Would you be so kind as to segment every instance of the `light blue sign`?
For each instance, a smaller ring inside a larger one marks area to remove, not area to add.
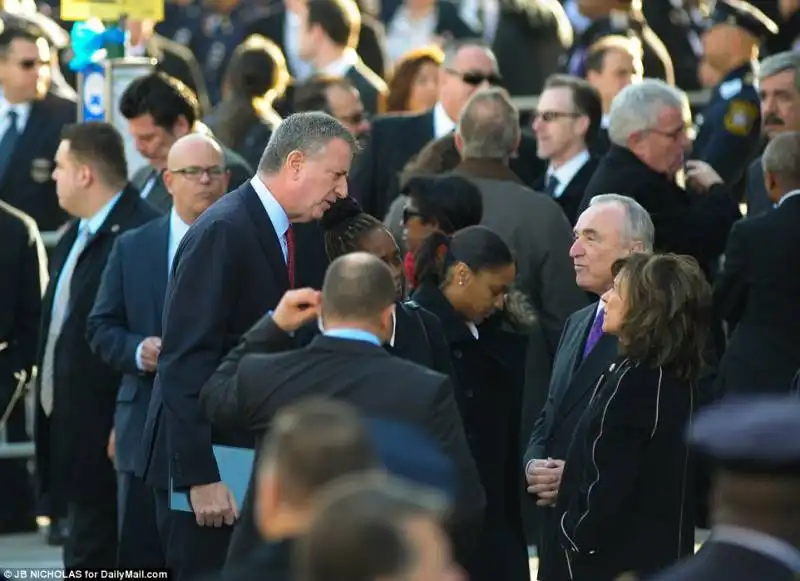
[[[82,114],[81,118],[83,122],[101,121],[106,121],[106,91],[105,68],[103,63],[91,63],[82,73],[82,78],[83,82],[80,93],[82,100],[81,104]]]

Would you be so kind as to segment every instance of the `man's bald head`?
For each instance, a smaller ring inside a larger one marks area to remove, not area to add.
[[[218,158],[217,165],[224,165],[224,154],[221,147],[217,141],[213,138],[200,133],[190,133],[178,139],[172,146],[169,151],[167,161],[167,168],[171,169],[180,168],[189,165],[194,165],[192,160],[198,158],[201,153],[209,154]]]
[[[331,263],[327,270],[322,289],[322,306],[323,322],[327,328],[338,323],[360,323],[364,326],[377,330],[384,330],[388,310],[390,316],[396,297],[396,292],[392,272],[386,264],[374,255],[363,252],[356,252],[339,257]]]
[[[213,137],[193,132],[178,139],[169,150],[166,169],[163,177],[165,186],[172,197],[175,209],[182,221],[187,224],[193,223],[204,211],[227,191],[229,176],[225,166],[225,155],[220,145]]]

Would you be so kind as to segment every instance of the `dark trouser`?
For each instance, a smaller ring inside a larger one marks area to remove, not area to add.
[[[27,459],[6,459],[0,460],[0,518],[0,535],[35,530],[36,526],[35,522],[34,493],[33,482],[27,468]],[[31,437],[27,434],[26,423],[25,404],[24,399],[16,404],[8,419],[6,426],[6,438],[8,443],[29,442]],[[4,412],[11,399],[16,385],[9,383],[0,384],[0,416]]]
[[[223,526],[219,528],[198,526],[193,512],[171,511],[169,507],[169,493],[162,489],[155,489],[156,519],[167,566],[172,572],[172,581],[187,581],[196,577],[216,574],[223,568],[233,527]]]
[[[129,568],[146,567],[157,568],[165,566],[165,559],[160,541],[156,518],[155,500],[152,490],[139,478],[129,472],[117,472],[118,512],[118,541],[117,566],[121,568]]]
[[[84,501],[79,502],[69,501],[67,507],[69,526],[69,534],[64,546],[64,568],[112,568],[116,566],[117,544],[117,520],[116,507],[113,496],[94,499],[92,502]]]

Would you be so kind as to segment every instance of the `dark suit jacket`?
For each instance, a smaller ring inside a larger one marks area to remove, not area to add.
[[[407,163],[430,141],[434,138],[434,119],[433,110],[417,115],[387,115],[376,118],[373,122],[368,143],[355,161],[350,180],[350,192],[362,205],[365,211],[380,219],[384,217],[391,203],[400,192],[399,175]],[[524,184],[531,184],[544,170],[543,162],[536,156],[536,144],[532,138],[523,135],[519,148],[517,157],[511,160],[510,167],[517,174]]]
[[[270,315],[266,315],[243,335],[238,345],[227,354],[218,368],[201,389],[200,402],[207,418],[214,423],[234,425],[237,418],[225,415],[238,410],[236,387],[234,383],[235,375],[242,357],[249,353],[276,353],[304,346],[320,333],[316,320],[300,329],[291,337],[277,328]],[[396,325],[394,346],[384,346],[389,353],[446,375],[456,384],[456,376],[441,326],[437,317],[414,303],[400,303],[396,310]],[[256,530],[253,521],[251,484],[242,504],[241,518],[234,531],[228,553],[228,563],[235,563],[250,554],[260,541],[260,536]]]
[[[772,209],[774,203],[769,199],[764,182],[764,175],[763,171],[762,158],[758,156],[750,165],[747,171],[746,180],[746,191],[747,217],[753,217]]]
[[[800,342],[796,339],[800,326],[800,276],[795,268],[786,268],[800,261],[800,196],[796,195],[785,200],[779,207],[764,214],[745,219],[735,224],[730,234],[723,267],[715,279],[714,297],[719,316],[735,327],[724,355],[720,363],[718,375],[719,389],[725,392],[786,392],[800,364]]]
[[[170,224],[170,215],[165,215],[123,235],[115,242],[107,263],[96,301],[87,321],[87,338],[93,351],[118,372],[123,374],[117,397],[115,417],[116,467],[119,472],[134,472],[153,385],[155,374],[138,370],[135,358],[137,347],[147,336],[161,337],[161,321],[168,276],[168,251]]]
[[[223,145],[221,145],[224,154],[226,166],[230,172],[229,191],[233,191],[246,182],[252,177],[253,171],[249,164],[237,153]],[[172,198],[167,190],[162,178],[159,175],[155,183],[146,194],[144,199],[163,214],[169,212],[172,206]],[[148,165],[141,168],[132,176],[131,181],[140,191],[144,191],[146,185],[156,171]]]
[[[603,335],[587,357],[583,359],[584,346],[597,311],[597,302],[574,313],[567,321],[555,357],[547,401],[533,429],[524,458],[523,467],[533,460],[546,458],[565,459],[577,424],[587,405],[597,380],[617,355],[617,340],[613,336]],[[546,568],[548,558],[557,566],[564,565],[562,547],[544,535],[537,547],[540,560],[540,579],[568,579],[566,567],[560,567],[554,576],[546,577],[541,574],[543,562]],[[540,511],[543,520],[542,533],[559,526],[552,509],[544,509]]]
[[[586,188],[594,174],[599,162],[597,158],[591,157],[575,175],[558,198],[553,198],[561,207],[570,223],[573,227],[577,221],[579,214],[579,208],[585,194]],[[543,175],[533,183],[533,189],[539,192],[545,192],[545,176]]]
[[[694,537],[694,472],[684,435],[695,408],[696,387],[676,377],[668,368],[654,367],[619,357],[599,379],[569,447],[554,510],[561,526],[543,532],[552,544],[561,543],[575,580],[610,581],[627,572],[639,575],[652,574],[693,553]],[[542,571],[549,571],[551,552]]]
[[[64,494],[71,500],[94,502],[114,494],[115,478],[113,467],[106,454],[106,446],[112,426],[116,395],[120,382],[120,374],[92,352],[86,337],[86,320],[95,302],[103,273],[114,242],[122,232],[139,226],[157,217],[157,212],[142,200],[135,188],[128,185],[102,225],[80,255],[71,280],[70,306],[55,348],[54,371],[54,408],[51,416],[46,418],[40,406],[36,405],[36,447],[41,483],[45,490],[57,494]],[[43,300],[43,313],[38,361],[41,366],[49,328],[55,289],[65,260],[77,236],[78,223],[74,220],[53,252],[51,264],[51,278]],[[59,482],[49,482],[48,474],[58,474]]]
[[[75,102],[48,93],[43,99],[32,102],[30,114],[23,132],[17,140],[11,160],[0,181],[0,200],[8,203],[29,215],[36,221],[40,231],[54,231],[67,221],[68,216],[59,206],[54,182],[51,177],[54,157],[61,139],[61,131],[64,126],[76,121],[77,106]]]
[[[279,409],[306,396],[321,395],[342,399],[355,406],[367,416],[403,422],[422,429],[456,465],[459,485],[454,520],[459,555],[468,554],[482,518],[485,498],[474,461],[469,450],[455,399],[452,382],[445,376],[389,354],[385,349],[365,342],[317,335],[305,348],[282,353],[250,354],[243,356],[233,379],[204,393],[205,405],[217,424],[244,428],[262,435]],[[271,337],[285,335],[272,324]],[[264,379],[267,375],[270,379],[266,385]]]
[[[47,283],[47,258],[39,231],[31,217],[0,201],[0,261],[0,272],[5,273],[6,281],[0,288],[0,358],[0,410],[4,410],[17,383],[14,373],[25,370],[29,378],[35,364],[41,314],[42,293]]]
[[[294,551],[294,539],[286,539],[270,543],[262,543],[257,546],[245,557],[237,561],[234,566],[224,569],[222,573],[214,577],[214,581],[289,581],[293,579],[291,562]],[[211,581],[210,577],[205,581]]]
[[[219,481],[219,474],[211,443],[253,447],[253,436],[242,429],[218,430],[203,418],[199,405],[200,388],[212,374],[225,354],[235,346],[241,336],[268,310],[274,308],[289,286],[288,275],[280,244],[272,223],[254,189],[247,183],[222,198],[201,215],[184,237],[175,256],[164,307],[162,345],[157,376],[151,398],[137,471],[150,485],[166,489],[171,475],[176,488],[183,489]]]
[[[388,88],[385,82],[381,79],[379,75],[367,67],[360,58],[347,72],[345,76],[359,92],[365,111],[372,115],[385,111],[385,99],[388,95]]]
[[[587,187],[580,211],[586,208],[591,198],[597,195],[610,192],[627,195],[635,199],[650,213],[655,229],[655,251],[660,252],[670,252],[692,255],[706,270],[723,253],[729,229],[740,216],[738,206],[724,185],[714,185],[709,192],[697,194],[683,189],[666,176],[651,169],[626,148],[613,146],[600,162]]]
[[[681,563],[652,577],[647,577],[648,581],[751,581],[757,579],[776,581],[795,581],[798,577],[786,565],[762,553],[743,547],[723,542],[716,542],[712,539],[705,543],[698,552]]]
[[[389,70],[389,63],[384,49],[385,41],[385,32],[382,24],[370,15],[362,13],[357,52],[367,67],[383,78]],[[270,39],[280,47],[282,52],[286,54],[285,41],[285,7],[281,4],[277,4],[274,10],[270,10],[268,14],[256,20],[249,26],[248,34],[259,34]],[[290,68],[290,73],[295,74]]]

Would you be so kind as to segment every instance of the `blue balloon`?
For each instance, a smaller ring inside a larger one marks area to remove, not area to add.
[[[89,66],[101,60],[102,56],[100,52],[106,44],[124,44],[126,34],[118,27],[113,27],[106,29],[99,21],[77,22],[70,33],[72,50],[74,55],[69,64],[71,70],[77,72],[85,71]]]

